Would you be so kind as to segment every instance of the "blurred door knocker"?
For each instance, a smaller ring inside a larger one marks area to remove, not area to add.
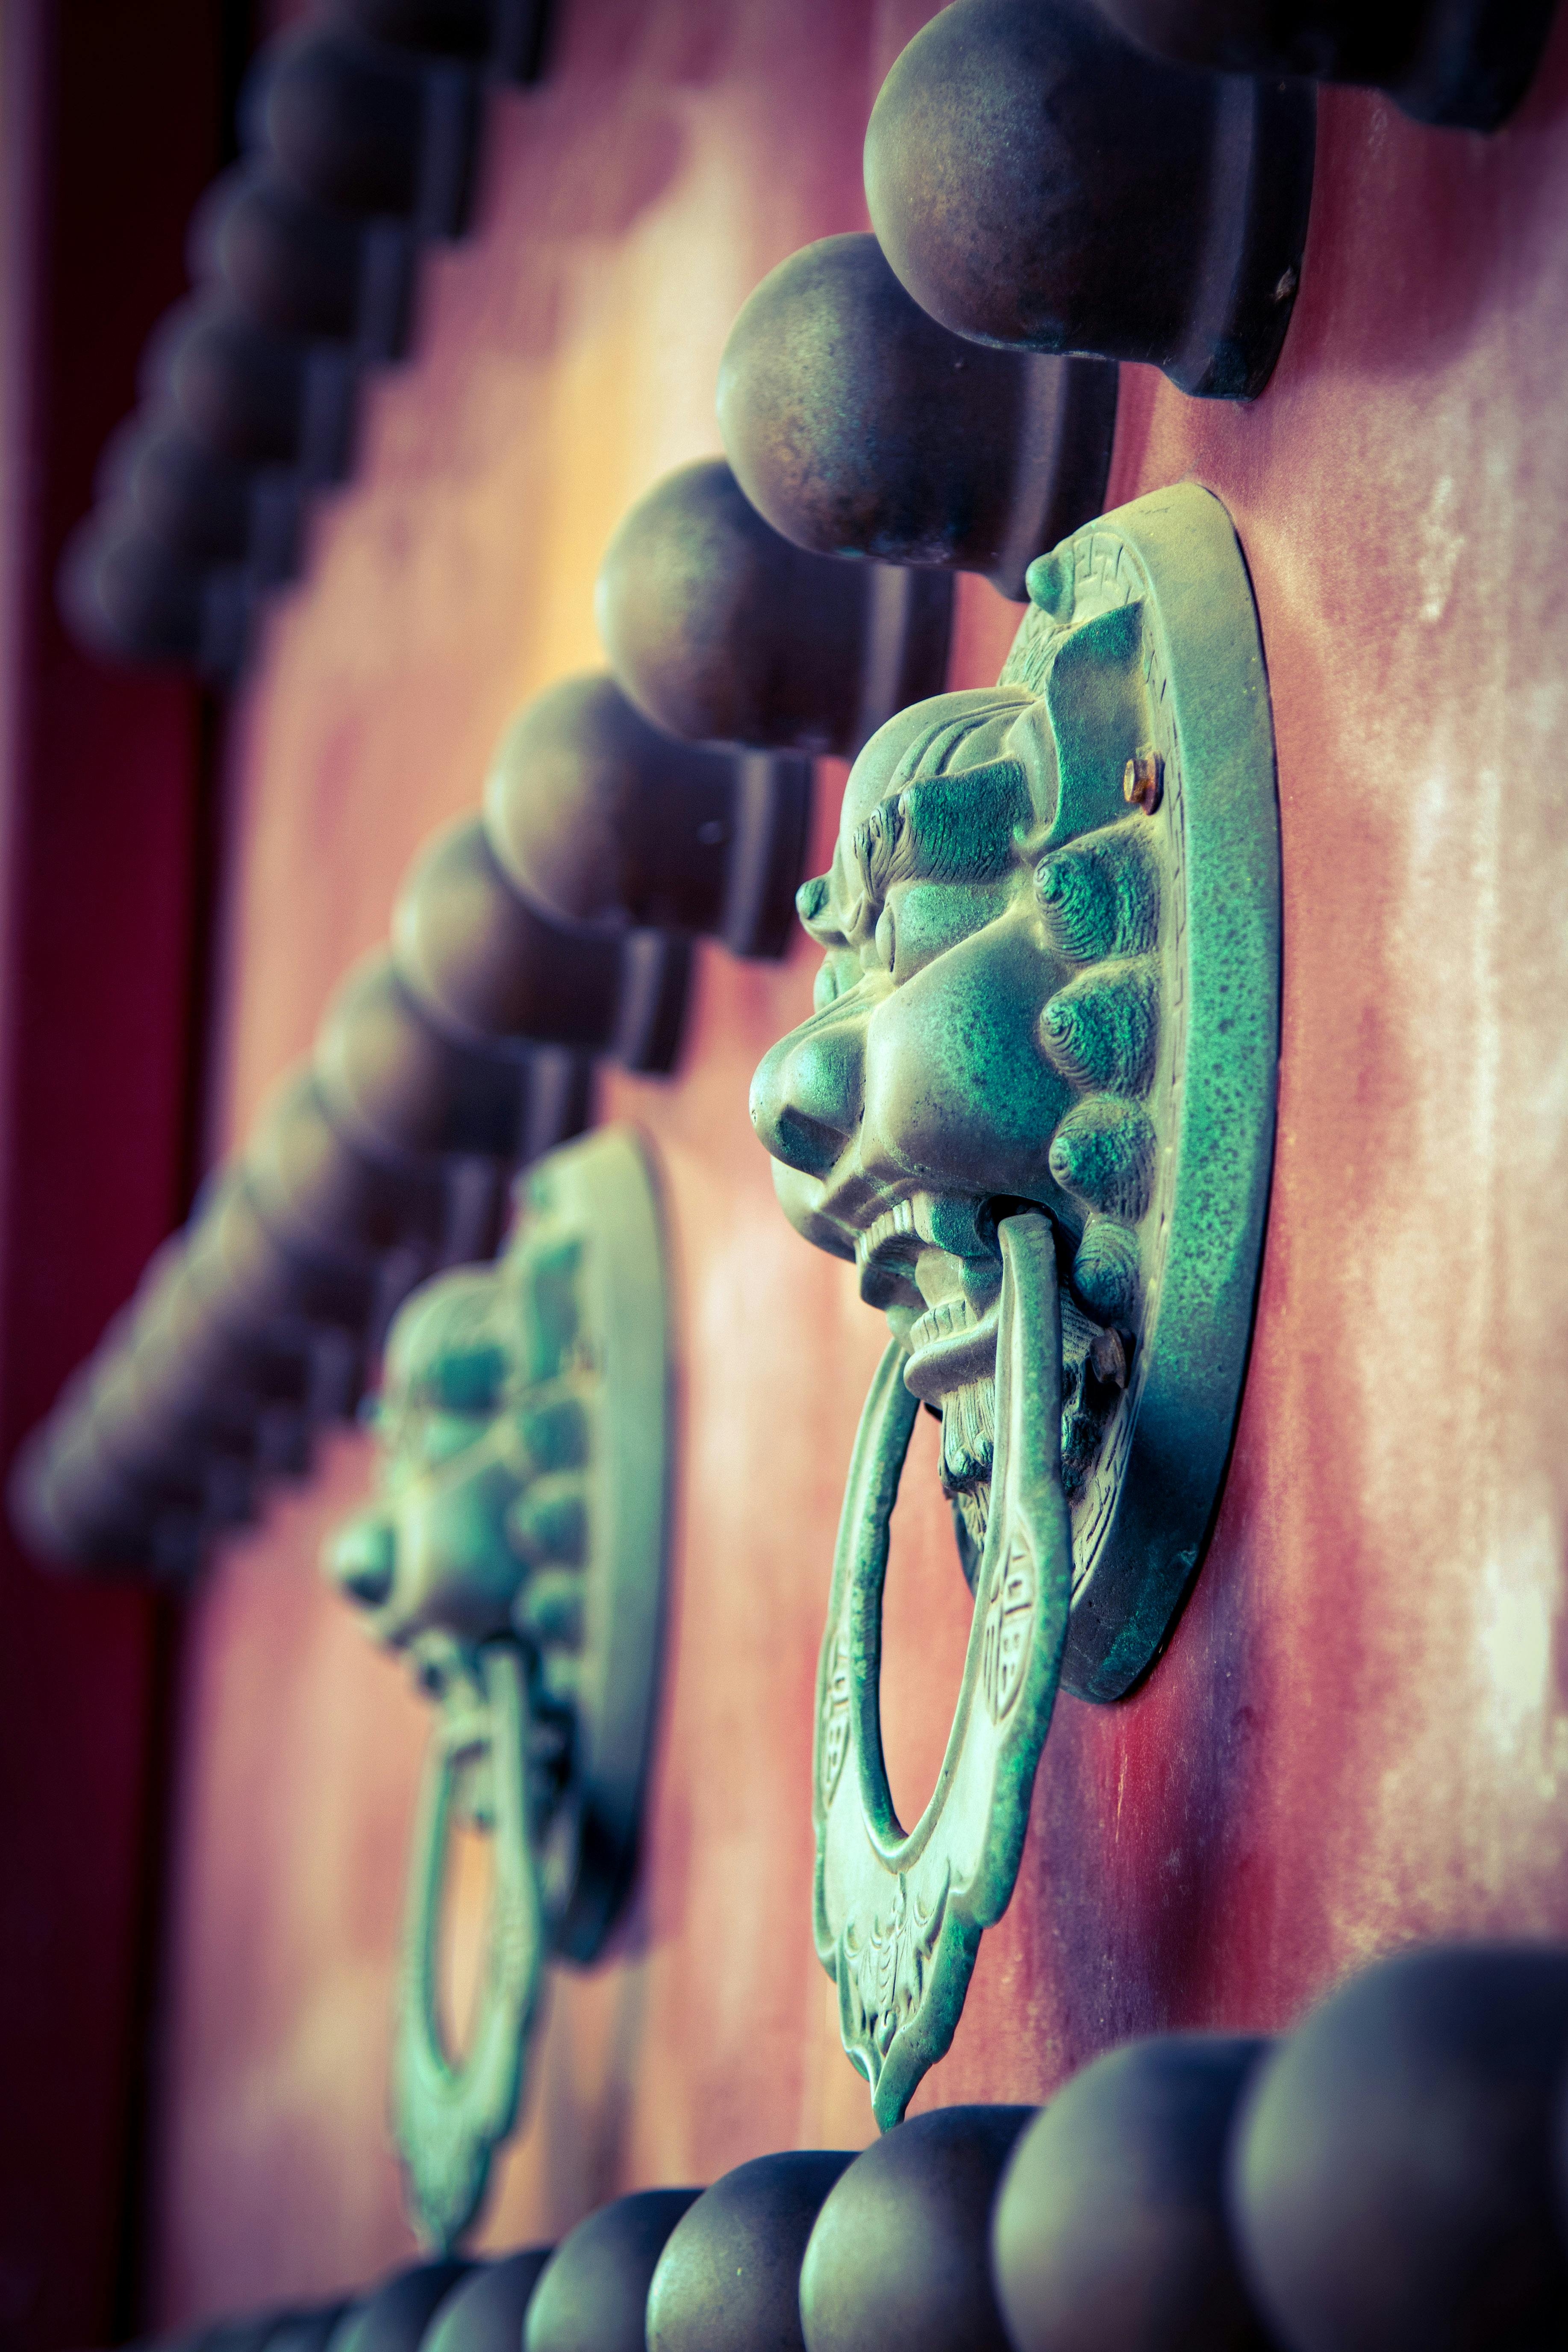
[[[1217,1505],[1241,1391],[1263,1240],[1275,1124],[1281,922],[1274,744],[1260,635],[1242,551],[1219,500],[1185,483],[1089,524],[1029,570],[1030,605],[996,689],[941,696],[901,713],[872,739],[851,772],[833,868],[798,895],[805,928],[826,951],[814,1016],[773,1048],[756,1074],[752,1106],[786,1213],[810,1241],[857,1264],[862,1297],[885,1310],[893,1334],[867,1404],[850,1467],[819,1672],[815,1768],[816,1948],[837,1988],[843,2040],[887,2127],[953,2038],[982,1932],[1003,1914],[1015,1886],[1036,1772],[1058,1686],[1097,1702],[1123,1696],[1156,1659],[1198,1566]],[[880,1620],[890,1516],[919,1405],[942,1418],[942,1479],[975,1608],[955,1715],[933,1798],[908,1832],[893,1808],[879,1732]]]
[[[669,1350],[662,1229],[647,1150],[631,1129],[611,1126],[539,1161],[520,1188],[518,1225],[500,1261],[442,1275],[411,1297],[394,1321],[372,1419],[383,1449],[378,1501],[339,1530],[325,1564],[380,1641],[406,1654],[436,1711],[414,1841],[393,2068],[392,2120],[414,2220],[427,2242],[449,2248],[479,2210],[495,2147],[514,2127],[547,1958],[590,1962],[601,1950],[630,1889],[655,1704],[662,1624],[669,1459]],[[488,1833],[491,1865],[488,1938],[474,2020],[462,2056],[451,2054],[440,2022],[438,1985],[448,1847],[458,1822]]]

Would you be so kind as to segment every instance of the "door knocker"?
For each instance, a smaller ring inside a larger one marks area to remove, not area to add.
[[[493,2147],[510,2133],[520,2105],[524,2059],[542,1985],[545,1933],[529,1813],[527,1674],[519,1644],[501,1639],[484,1645],[471,1662],[453,1655],[440,1689],[416,1822],[392,2069],[394,2132],[424,2232],[443,2250],[455,2242],[482,2200]],[[462,2058],[451,2056],[439,2021],[437,1990],[442,1896],[450,1827],[455,1813],[490,1834],[492,1879],[488,1948],[478,2010]]]
[[[669,1463],[668,1336],[662,1234],[647,1150],[629,1129],[610,1127],[536,1163],[520,1188],[519,1223],[500,1262],[445,1274],[413,1295],[394,1320],[373,1421],[384,1451],[377,1504],[345,1525],[328,1549],[329,1574],[365,1611],[374,1637],[407,1655],[436,1711],[414,1842],[392,2078],[392,2126],[419,2233],[442,2249],[456,2242],[479,2210],[495,2147],[514,2127],[548,1958],[587,1963],[599,1953],[630,1889],[654,1711],[661,1633]],[[488,1833],[492,1868],[487,1943],[475,2020],[460,2057],[446,2046],[437,1994],[447,1850],[458,1822]]]
[[[752,1109],[786,1213],[809,1240],[856,1263],[862,1297],[886,1311],[894,1336],[868,1400],[849,1475],[819,1673],[815,1769],[816,1948],[837,1986],[843,2039],[887,2127],[952,2041],[981,1935],[1012,1896],[1037,1767],[1058,1687],[1101,1703],[1123,1696],[1155,1661],[1196,1570],[1216,1507],[1242,1387],[1262,1244],[1274,1135],[1281,938],[1273,727],[1257,617],[1237,535],[1217,499],[1186,483],[1092,522],[1030,568],[1030,606],[996,689],[939,696],[902,713],[872,739],[851,772],[832,870],[800,891],[803,922],[826,952],[813,1017],[772,1050],[753,1081]],[[880,1614],[889,1519],[914,1414],[922,1403],[942,1421],[942,1477],[975,1611],[953,1725],[933,1799],[907,1834],[892,1807],[879,1732]]]

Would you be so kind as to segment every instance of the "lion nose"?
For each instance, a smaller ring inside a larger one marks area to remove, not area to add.
[[[864,1034],[861,1021],[817,1017],[781,1040],[760,1064],[751,1089],[751,1116],[761,1140],[774,1158],[806,1174],[824,1178],[834,1167],[860,1126],[864,1096]]]
[[[364,1608],[378,1608],[391,1596],[395,1563],[395,1538],[391,1521],[377,1514],[364,1514],[349,1521],[330,1543],[324,1565],[330,1577],[346,1595]]]

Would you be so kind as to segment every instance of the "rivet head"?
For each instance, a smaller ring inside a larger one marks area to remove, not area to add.
[[[1058,550],[1037,557],[1027,568],[1025,577],[1026,593],[1030,603],[1061,624],[1071,620],[1075,592],[1075,569],[1069,553],[1065,559]]]
[[[1128,803],[1141,808],[1152,816],[1160,806],[1163,796],[1163,758],[1153,750],[1140,750],[1125,764],[1122,782],[1123,795]]]

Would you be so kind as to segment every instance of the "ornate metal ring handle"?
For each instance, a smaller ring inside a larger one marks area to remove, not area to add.
[[[439,2245],[454,2243],[479,2210],[494,2146],[509,2134],[519,2109],[542,1972],[549,1958],[587,1966],[601,1953],[632,1885],[658,1684],[671,1448],[669,1322],[662,1222],[653,1156],[633,1129],[613,1125],[535,1163],[519,1193],[517,1223],[500,1265],[452,1268],[413,1293],[390,1328],[374,1421],[383,1452],[374,1500],[336,1532],[325,1565],[380,1642],[405,1656],[438,1715],[416,1830],[394,2062],[392,2116],[416,2228]],[[492,1911],[477,2024],[460,2063],[442,2044],[436,1995],[445,1861],[458,1804],[492,1830]]]
[[[997,1450],[991,1509],[976,1582],[973,1617],[955,1714],[935,1791],[912,1831],[903,1831],[893,1804],[882,1749],[879,1691],[881,1610],[889,1524],[917,1403],[902,1384],[906,1349],[896,1340],[886,1352],[863,1414],[847,1488],[819,1673],[815,1805],[817,1842],[815,1928],[819,1955],[837,1983],[844,2046],[872,2085],[874,2111],[884,2128],[900,2119],[916,2083],[950,2046],[983,1930],[1000,1916],[1012,1893],[1027,1821],[1030,1791],[1057,1693],[1072,1595],[1072,1540],[1060,1459],[1061,1342],[1054,1226],[1043,1211],[1021,1211],[999,1223],[1003,1282],[997,1347]]]
[[[773,1048],[753,1080],[752,1119],[779,1166],[780,1200],[806,1239],[856,1263],[862,1298],[889,1314],[899,1337],[870,1398],[853,1461],[821,1673],[816,1780],[817,1949],[837,1983],[844,2038],[887,2125],[951,2041],[981,1932],[1005,1907],[1056,1684],[1098,1703],[1129,1693],[1167,1640],[1215,1524],[1246,1368],[1269,1189],[1279,1039],[1280,887],[1273,735],[1258,621],[1234,525],[1210,493],[1183,483],[1096,520],[1028,567],[1029,609],[997,686],[921,703],[873,738],[850,772],[832,866],[799,894],[803,923],[825,952],[812,1016]],[[877,1675],[888,1525],[915,1408],[906,1386],[942,1414],[942,1475],[976,1603],[964,1684],[935,1798],[908,1837],[895,1817],[882,1764]]]
[[[444,2251],[456,2242],[472,2216],[484,2191],[493,2148],[510,2131],[517,2115],[528,2044],[539,2001],[545,1958],[545,1933],[536,1864],[527,1815],[528,1699],[524,1662],[518,1645],[502,1640],[481,1650],[482,1701],[442,1709],[433,1728],[415,1832],[393,2074],[393,2129],[422,2237]],[[444,2046],[438,2014],[437,1980],[445,1868],[458,1773],[487,1765],[492,1808],[490,1914],[483,1978],[468,2052],[456,2063]]]

